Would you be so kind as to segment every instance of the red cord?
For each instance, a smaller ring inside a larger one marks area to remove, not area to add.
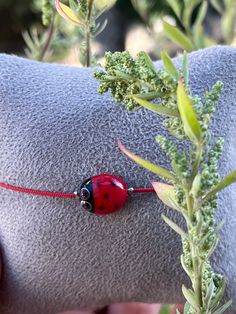
[[[25,193],[33,194],[38,195],[42,195],[55,197],[68,198],[76,198],[76,194],[69,193],[65,193],[55,192],[45,191],[30,189],[19,187],[3,183],[4,182],[0,182],[0,187],[1,187],[12,190]]]
[[[41,195],[54,197],[69,198],[75,198],[78,196],[74,193],[67,193],[55,192],[38,190],[25,188],[15,186],[0,182],[0,187],[8,189],[15,191],[31,194],[37,195]],[[154,188],[135,188],[131,191],[134,193],[144,193],[155,192]]]
[[[133,193],[144,193],[155,192],[154,188],[134,188],[133,191]]]

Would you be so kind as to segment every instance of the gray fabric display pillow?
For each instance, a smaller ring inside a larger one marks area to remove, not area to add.
[[[163,212],[178,221],[179,217],[175,212],[163,206],[154,194],[131,196],[122,211],[106,216],[92,215],[81,209],[76,199],[63,199],[25,194],[0,188],[0,245],[3,258],[3,276],[0,286],[0,314],[51,314],[64,310],[98,306],[116,302],[140,301],[145,302],[182,302],[181,283],[189,284],[180,264],[181,243],[179,237],[160,219]],[[168,162],[155,143],[154,137],[164,132],[159,117],[143,108],[129,114],[121,105],[116,105],[108,94],[101,96],[97,94],[98,83],[92,76],[92,69],[82,69],[52,64],[45,64],[7,55],[0,55],[0,181],[15,185],[42,190],[72,192],[88,177],[102,173],[110,173],[121,177],[130,187],[150,186],[150,181],[157,178],[131,161],[119,151],[116,142],[117,137],[132,150],[144,157],[165,166]],[[190,80],[193,93],[201,96],[218,80],[222,80],[225,86],[212,127],[215,135],[223,135],[225,139],[224,153],[220,168],[221,175],[225,175],[236,167],[236,48],[216,47],[190,53]],[[233,298],[234,304],[229,313],[236,313],[236,186],[233,185],[221,194],[220,208],[217,213],[218,219],[226,216],[226,223],[221,233],[222,237],[213,259],[214,268],[228,277],[227,297]],[[181,63],[181,58],[176,58],[176,64]]]

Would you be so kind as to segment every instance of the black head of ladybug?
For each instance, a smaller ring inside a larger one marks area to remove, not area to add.
[[[80,201],[82,208],[86,210],[86,211],[93,212],[94,210],[93,190],[92,182],[91,178],[90,178],[83,182],[83,183],[80,188],[80,194],[79,192]]]

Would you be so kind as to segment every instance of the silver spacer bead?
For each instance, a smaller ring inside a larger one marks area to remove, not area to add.
[[[128,194],[132,194],[134,192],[134,188],[130,187],[132,188],[128,188],[127,190]]]
[[[74,191],[73,194],[75,194],[76,197],[79,197],[78,192],[79,191]]]

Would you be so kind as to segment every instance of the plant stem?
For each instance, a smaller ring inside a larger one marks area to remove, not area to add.
[[[86,67],[90,67],[91,65],[91,44],[90,40],[91,40],[90,34],[90,30],[87,30],[86,35]]]
[[[93,6],[94,0],[90,0],[88,4],[88,21],[92,20],[91,19],[91,17]]]
[[[192,182],[193,181],[195,177],[198,173],[200,164],[201,162],[203,150],[202,144],[200,142],[197,146],[197,155],[195,164],[193,168],[192,176],[191,180],[192,178]]]
[[[91,20],[92,12],[93,8],[94,0],[90,0],[88,3],[88,14],[87,19],[86,36],[85,40],[86,44],[86,67],[90,67],[91,65]]]
[[[46,41],[38,58],[38,61],[43,61],[44,58],[50,46],[53,36],[54,30],[54,26],[55,16],[53,16],[51,23],[48,29],[48,33]]]
[[[200,260],[199,256],[199,252],[197,244],[194,238],[193,238],[189,240],[191,256],[193,270],[193,274],[191,278],[192,284],[193,289],[197,298],[197,302],[199,306],[199,308],[196,313],[197,314],[201,314],[200,308],[202,305],[202,290],[201,288],[202,284],[201,271],[202,267],[202,263]],[[187,209],[188,213],[189,223],[187,224],[188,234],[192,233],[194,213],[194,211],[190,195],[190,191],[189,189],[185,189],[186,200],[187,204]],[[198,235],[195,236],[198,237]]]
[[[203,305],[202,294],[202,272],[203,262],[201,259],[199,252],[199,239],[201,236],[201,232],[199,229],[195,235],[196,236],[191,236],[190,242],[191,261],[192,259],[193,274],[191,278],[192,284],[193,289],[196,296],[197,302],[199,306],[198,311],[197,309],[196,314],[202,314],[201,309]],[[202,144],[200,143],[196,146],[197,148],[196,161],[193,167],[192,175],[191,176],[190,181],[187,187],[183,187],[185,192],[189,222],[187,225],[188,230],[188,234],[192,234],[193,229],[198,222],[195,220],[201,219],[195,213],[200,210],[200,203],[197,196],[191,196],[190,192],[192,188],[193,182],[194,179],[199,172],[200,165],[202,157],[203,149]]]

